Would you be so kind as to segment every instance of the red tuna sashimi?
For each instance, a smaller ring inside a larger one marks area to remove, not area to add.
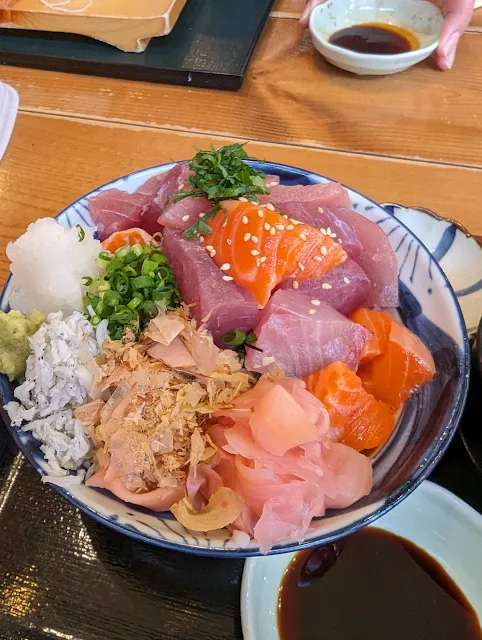
[[[368,331],[359,325],[350,321],[327,304],[313,305],[310,297],[293,290],[278,290],[272,297],[262,313],[261,322],[253,329],[258,338],[255,346],[263,351],[248,349],[246,367],[250,370],[258,372],[268,372],[275,363],[289,376],[303,378],[335,361],[341,361],[353,370],[357,369],[362,349],[369,336]]]
[[[97,227],[100,240],[102,241],[117,231],[122,231],[134,227],[140,227],[152,234],[160,229],[157,220],[169,194],[181,188],[188,174],[187,165],[177,165],[170,170],[152,177],[139,187],[137,191],[131,194],[119,189],[111,189],[105,190],[89,199],[89,211],[93,222]]]
[[[158,220],[159,224],[163,226],[183,231],[187,229],[196,222],[197,222],[201,214],[209,212],[214,204],[203,198],[197,198],[189,197],[177,202],[171,202],[166,206]]]
[[[185,231],[197,221],[201,215],[210,211],[213,207],[213,203],[203,198],[197,198],[189,197],[177,202],[172,202],[164,209],[159,219],[159,223],[163,226]],[[267,175],[265,181],[268,188],[279,185],[279,177],[274,175]]]
[[[336,216],[336,209],[349,206],[350,202],[346,189],[337,183],[302,186],[281,186],[272,188],[270,196],[262,196],[261,201],[270,202],[291,218],[300,222],[319,228],[323,228],[329,231],[337,241],[341,242],[344,248],[350,257],[356,260],[360,257],[361,249],[361,244],[354,230],[342,220]]]
[[[340,208],[334,212],[337,217],[354,229],[363,247],[360,256],[356,260],[365,272],[373,287],[371,299],[365,302],[365,306],[392,307],[397,307],[399,303],[398,264],[396,255],[386,235],[378,225],[348,208]]]
[[[173,229],[165,229],[163,251],[168,259],[183,299],[186,304],[195,304],[190,310],[199,325],[207,318],[204,323],[212,333],[216,344],[220,347],[224,346],[221,341],[222,336],[229,331],[236,330],[247,332],[255,327],[261,317],[257,303],[251,294],[234,283],[223,279],[223,274],[198,242],[183,238],[182,233]]]
[[[324,302],[343,315],[349,316],[357,309],[364,305],[366,300],[371,298],[372,292],[371,283],[362,269],[354,260],[348,258],[345,262],[332,270],[321,280],[311,280],[299,284],[298,292],[317,300]],[[280,289],[292,289],[292,280],[288,280],[280,285]]]

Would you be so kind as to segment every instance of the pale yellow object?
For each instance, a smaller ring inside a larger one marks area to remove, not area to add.
[[[151,38],[169,34],[177,20],[187,0],[0,0],[0,27],[70,33],[87,36],[109,43],[124,51],[141,52],[145,50]]]
[[[482,0],[475,0],[474,7],[476,9],[482,7]]]

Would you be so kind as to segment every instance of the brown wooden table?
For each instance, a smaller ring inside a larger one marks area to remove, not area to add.
[[[0,79],[14,86],[20,94],[20,110],[12,139],[0,167],[0,285],[9,272],[4,246],[23,232],[28,223],[42,216],[53,216],[85,192],[124,173],[151,165],[192,156],[192,145],[222,144],[232,140],[251,141],[250,154],[258,157],[297,165],[338,179],[378,201],[393,201],[408,205],[422,205],[461,222],[477,235],[482,233],[482,11],[477,14],[463,39],[453,71],[441,73],[430,60],[400,75],[377,78],[359,78],[331,67],[313,50],[307,37],[300,37],[297,20],[305,0],[278,0],[259,44],[242,90],[232,93],[74,75],[1,66]]]

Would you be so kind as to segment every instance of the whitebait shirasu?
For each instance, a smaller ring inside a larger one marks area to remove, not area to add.
[[[85,403],[92,385],[96,364],[93,356],[98,352],[98,345],[92,325],[79,311],[64,318],[62,312],[49,314],[47,320],[29,340],[33,354],[28,358],[25,382],[15,389],[14,395],[20,402],[9,402],[5,407],[14,426],[22,426],[22,431],[29,431],[42,443],[40,448],[49,465],[49,476],[43,477],[44,481],[55,482],[64,486],[81,483],[91,463],[89,453],[91,445],[80,422],[73,415],[73,409]],[[77,472],[69,475],[69,471]]]

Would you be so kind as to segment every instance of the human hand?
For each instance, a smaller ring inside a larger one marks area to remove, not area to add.
[[[440,69],[447,70],[451,68],[453,64],[458,43],[461,36],[469,24],[471,19],[474,5],[474,0],[443,0],[444,25],[436,54],[437,62]],[[306,4],[302,15],[300,21],[301,26],[305,28],[309,25],[309,18],[313,9],[324,2],[326,0],[306,0]]]

